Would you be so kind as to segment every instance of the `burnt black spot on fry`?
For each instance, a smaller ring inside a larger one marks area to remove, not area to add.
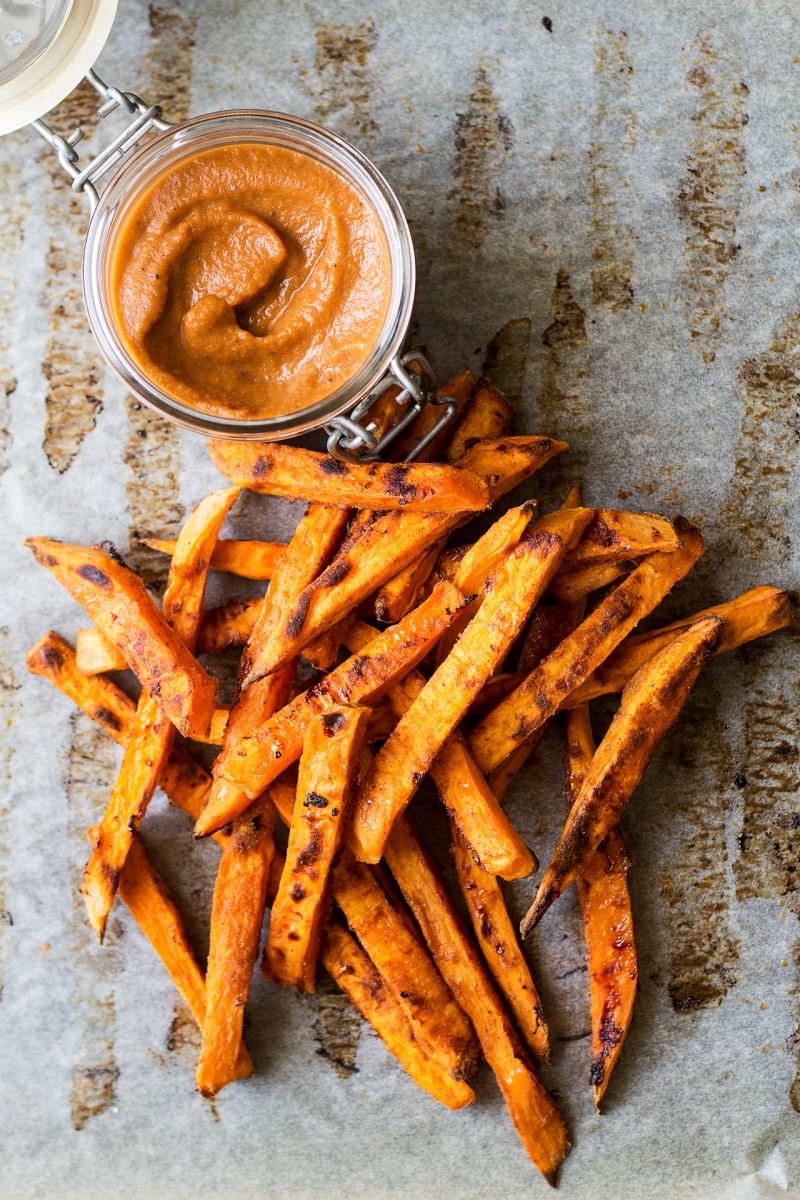
[[[350,572],[352,566],[345,558],[341,558],[330,565],[319,577],[313,586],[316,588],[323,588],[334,587],[343,581]]]
[[[348,468],[345,462],[330,456],[322,459],[320,463],[320,469],[323,474],[331,476],[342,476],[348,474]]]
[[[407,478],[410,468],[409,464],[398,464],[391,467],[386,473],[386,489],[389,494],[397,497],[401,504],[408,503],[416,497],[418,490],[416,486],[408,483]]]
[[[88,582],[107,591],[111,590],[111,580],[107,573],[101,569],[91,564],[82,564],[77,570],[77,574],[83,579]]]
[[[104,707],[95,707],[92,712],[93,717],[100,725],[101,723],[105,728],[119,732],[123,726],[118,717],[108,709]]]
[[[269,474],[273,465],[273,459],[268,455],[262,455],[253,463],[252,472],[254,478],[262,478]]]
[[[309,807],[324,808],[328,806],[328,799],[318,793],[310,791],[303,802],[304,807]]]
[[[346,725],[346,717],[341,713],[332,712],[323,714],[322,721],[323,732],[330,737],[340,730]]]
[[[299,882],[295,882],[290,889],[289,895],[293,901],[298,902],[305,898],[307,894],[305,889]]]
[[[48,644],[41,647],[40,652],[40,658],[47,667],[55,671],[59,671],[64,662],[62,653],[57,647],[51,644]]]
[[[307,616],[311,598],[311,591],[307,587],[300,595],[293,611],[290,615],[286,623],[286,628],[287,636],[292,639],[298,637],[301,632]]]
[[[296,863],[298,867],[306,867],[316,862],[323,850],[321,833],[316,829],[312,829],[311,835],[309,843],[297,854]]]

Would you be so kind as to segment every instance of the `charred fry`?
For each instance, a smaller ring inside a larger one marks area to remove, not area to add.
[[[668,552],[680,548],[680,539],[672,523],[657,515],[600,508],[595,511],[595,515],[578,545],[565,559],[563,571],[570,571],[588,564],[629,557],[640,557],[658,551]]]

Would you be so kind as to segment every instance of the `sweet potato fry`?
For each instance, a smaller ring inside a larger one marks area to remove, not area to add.
[[[348,511],[332,506],[310,504],[298,525],[283,556],[281,564],[272,581],[243,654],[240,679],[242,691],[270,672],[261,669],[261,663],[281,660],[283,647],[294,637],[296,631],[298,599],[307,587],[328,564],[340,541],[348,520]]]
[[[128,670],[128,663],[118,649],[97,629],[93,627],[88,629],[79,629],[77,634],[76,657],[78,669],[84,674],[93,675],[111,671]]]
[[[607,586],[636,568],[636,561],[632,559],[617,559],[604,562],[591,562],[573,569],[560,571],[551,582],[549,592],[556,599],[565,603],[576,603],[593,592]]]
[[[614,826],[587,860],[576,881],[587,947],[592,1029],[592,1063],[590,1077],[598,1110],[631,1020],[636,991],[638,970],[631,906],[626,877],[630,862],[626,847],[618,826]],[[569,711],[566,718],[565,793],[570,807],[577,799],[595,753],[588,704]]]
[[[725,623],[713,653],[717,655],[792,624],[793,619],[788,594],[781,589],[764,585],[749,590],[731,601],[702,610],[682,620],[647,633],[626,638],[606,661],[598,667],[585,683],[567,697],[564,707],[578,706],[598,696],[621,691],[637,670],[672,639],[675,633],[708,616],[720,616]]]
[[[366,731],[367,709],[335,708],[312,719],[307,730],[300,762],[297,795],[290,827],[285,866],[277,896],[273,905],[268,938],[262,961],[262,972],[275,982],[309,992],[314,992],[320,938],[326,911],[326,893],[331,868],[343,845],[344,831],[357,778],[360,750]]]
[[[317,670],[327,672],[334,667],[347,630],[357,618],[357,614],[350,613],[326,632],[321,634],[304,648],[303,656],[310,665]]]
[[[489,773],[487,780],[488,786],[498,802],[502,802],[512,782],[523,768],[546,731],[546,722],[521,742],[511,754]]]
[[[595,511],[595,515],[578,545],[565,559],[564,570],[569,571],[582,566],[628,557],[641,557],[656,551],[668,552],[680,548],[680,539],[671,522],[658,515],[601,508]]]
[[[525,1043],[536,1060],[549,1061],[549,1036],[540,998],[527,963],[518,942],[517,933],[509,916],[500,886],[495,876],[476,863],[464,839],[451,820],[450,829],[453,860],[477,940],[493,978],[512,1013]]]
[[[677,525],[683,544],[680,550],[669,553],[657,552],[645,559],[544,661],[478,725],[469,738],[470,749],[481,770],[486,774],[491,772],[556,711],[559,706],[610,654],[634,626],[656,606],[676,582],[687,574],[704,550],[703,540],[697,528],[679,519]]]
[[[123,655],[142,683],[149,688],[167,717],[186,735],[208,732],[215,702],[217,683],[202,667],[161,614],[139,578],[111,553],[62,543],[43,538],[28,538],[25,543],[40,563],[48,568],[74,599],[81,603],[95,624]]]
[[[219,539],[214,549],[210,564],[211,568],[226,572],[241,577],[256,580],[270,580],[286,547],[284,543],[243,540],[233,540]],[[171,556],[175,552],[176,542],[167,540],[153,538],[143,540],[151,548]]]
[[[526,632],[524,645],[520,656],[517,671],[524,676],[528,674],[545,658],[572,632],[575,627],[571,607],[563,604],[556,605],[540,603],[534,611]]]
[[[218,706],[215,709],[208,735],[204,737],[199,737],[194,739],[203,743],[213,745],[222,745],[226,728],[230,714],[230,709],[226,706]]]
[[[413,1080],[436,1100],[452,1110],[458,1110],[474,1102],[475,1094],[465,1080],[456,1080],[422,1047],[405,1012],[392,996],[382,977],[355,940],[338,921],[331,920],[324,931],[320,951],[320,962],[378,1034],[386,1046]]]
[[[492,504],[540,468],[550,458],[568,448],[568,444],[544,437],[531,435],[479,441],[458,460],[459,467],[482,476],[489,486]]]
[[[346,463],[337,458],[284,443],[269,443],[211,440],[208,444],[212,459],[220,471],[238,485],[263,494],[306,499],[319,504],[380,510],[403,509],[409,511],[467,513],[483,511],[489,504],[488,487],[478,476],[451,465],[416,463]]]
[[[81,888],[91,925],[101,941],[117,888],[118,880],[134,835],[143,817],[172,748],[175,731],[150,688],[144,686],[118,777],[115,783],[84,873]],[[189,650],[193,648],[203,600],[208,561],[223,521],[238,496],[237,489],[210,495],[197,506],[182,529],[171,565],[162,608],[162,616]]]
[[[119,894],[160,959],[202,1031],[206,1009],[206,990],[205,979],[192,950],[180,912],[164,881],[151,864],[141,836],[137,834],[134,838],[119,879]],[[241,1043],[235,1069],[235,1080],[254,1074],[253,1063],[245,1046]],[[86,831],[92,844],[97,838],[97,826]]]
[[[390,512],[381,515],[369,524],[350,548],[337,554],[332,563],[300,596],[294,617],[298,635],[285,646],[281,659],[260,662],[259,672],[265,674],[276,669],[349,612],[353,611],[381,585],[411,562],[433,542],[446,535],[463,522],[461,515],[401,512]],[[510,453],[506,442],[482,444],[469,454],[481,448],[484,462],[491,470],[493,500],[504,494],[520,476],[521,463],[524,459],[523,475],[532,473],[564,448],[565,444],[545,438],[529,438],[524,447],[511,447]],[[513,473],[507,479],[502,473],[506,466]]]
[[[472,1021],[485,1056],[496,1077],[513,1122],[527,1153],[551,1185],[556,1185],[562,1161],[570,1148],[569,1136],[554,1101],[535,1072],[471,940],[446,891],[436,863],[420,841],[406,814],[397,821],[386,844],[386,862],[416,917],[437,964],[463,1010]]]
[[[640,669],[623,691],[621,704],[607,733],[593,759],[532,906],[522,923],[522,936],[527,936],[555,900],[583,869],[588,857],[614,826],[640,780],[660,740],[674,722],[701,670],[719,639],[723,625],[721,617],[705,618],[677,634],[669,644]]]
[[[204,836],[225,824],[243,808],[243,796],[253,798],[273,779],[300,756],[305,731],[312,716],[340,705],[370,705],[384,694],[392,684],[419,663],[465,604],[464,596],[451,584],[441,583],[427,600],[399,623],[376,636],[366,653],[354,655],[329,675],[297,698],[230,750],[225,745],[215,765],[215,783],[212,798],[196,829],[196,836]]]
[[[215,882],[206,987],[207,1001],[202,1043],[196,1078],[198,1090],[205,1096],[213,1096],[236,1077],[236,1067],[241,1045],[243,1016],[258,948],[271,860],[274,852],[274,809],[270,798],[260,797],[236,822],[223,850]]]
[[[365,862],[378,862],[393,821],[409,802],[448,735],[460,721],[474,698],[504,657],[546,587],[561,558],[591,518],[591,509],[574,509],[546,516],[526,531],[516,548],[508,553],[489,578],[482,606],[447,658],[420,693],[376,757],[354,808],[353,835],[358,857]],[[463,560],[458,577],[473,578]]]
[[[80,708],[118,741],[126,741],[132,729],[137,705],[111,681],[100,676],[86,676],[78,669],[75,652],[56,632],[48,631],[39,639],[26,656],[26,667],[29,672],[49,679]]]
[[[382,976],[394,998],[406,1014],[421,1045],[456,1078],[470,1078],[477,1067],[477,1044],[469,1022],[453,999],[411,923],[379,884],[373,871],[356,862],[350,850],[346,848],[330,880],[331,896],[342,911],[370,959]],[[286,772],[270,785],[269,792],[277,810],[287,825],[292,821],[296,790]]]
[[[390,457],[394,462],[403,462],[419,442],[433,427],[443,414],[443,408],[433,405],[426,405],[407,431],[405,431],[391,448]],[[466,370],[458,374],[437,390],[438,394],[450,396],[456,399],[458,406],[455,421],[472,398],[476,386],[470,370]],[[453,424],[452,422],[441,431],[419,456],[417,462],[441,461],[441,453],[450,440]]]
[[[482,378],[478,381],[473,398],[465,406],[449,439],[444,454],[444,461],[455,464],[477,441],[502,438],[510,434],[515,416],[514,409],[501,391]]]
[[[198,654],[220,653],[230,649],[237,649],[245,645],[252,633],[265,602],[263,597],[248,600],[227,603],[205,611],[202,617],[198,634],[197,649]]]
[[[393,623],[401,619],[418,604],[446,541],[446,537],[436,541],[405,568],[385,583],[377,592],[375,599],[375,615],[378,620],[385,623]]]

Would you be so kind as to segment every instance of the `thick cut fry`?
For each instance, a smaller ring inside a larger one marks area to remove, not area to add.
[[[714,651],[715,655],[731,650],[750,641],[791,625],[793,620],[789,596],[781,589],[765,585],[751,589],[731,601],[702,610],[682,620],[657,630],[626,638],[608,659],[596,669],[586,682],[566,699],[565,707],[577,706],[598,696],[621,691],[640,667],[671,641],[675,633],[708,616],[720,616],[725,623]]]
[[[349,925],[411,1023],[421,1045],[456,1078],[470,1078],[477,1067],[477,1045],[470,1024],[455,1002],[428,954],[411,922],[380,885],[373,871],[356,862],[350,850],[346,848],[330,880],[331,895],[346,917]],[[292,821],[296,790],[287,773],[270,784],[269,792],[278,812],[287,825]],[[368,758],[368,750],[361,753]]]
[[[641,557],[656,551],[668,552],[680,548],[680,539],[671,522],[658,515],[599,508],[578,545],[565,559],[564,570],[569,571],[588,564],[628,557]]]
[[[608,731],[592,761],[532,906],[522,923],[522,936],[527,936],[555,900],[583,869],[588,857],[616,824],[663,736],[674,722],[701,670],[719,639],[723,625],[720,617],[707,617],[681,632],[633,677],[623,692],[620,706]]]
[[[430,432],[443,414],[443,409],[439,406],[427,404],[422,410],[410,427],[390,449],[390,458],[396,462],[405,461],[421,439]],[[440,397],[446,395],[457,400],[456,421],[459,414],[470,401],[475,391],[475,383],[470,371],[466,370],[458,374],[437,390]],[[440,461],[444,447],[449,444],[453,425],[452,420],[418,456],[416,461]]]
[[[317,670],[328,672],[334,667],[347,630],[357,620],[357,614],[351,613],[338,622],[326,632],[320,635],[304,649],[303,656],[310,665]]]
[[[704,550],[703,539],[697,529],[679,518],[678,528],[683,544],[680,550],[669,553],[656,552],[643,561],[547,658],[476,727],[469,739],[470,749],[481,770],[488,775],[558,709],[559,705],[602,663],[637,623],[655,608],[675,583],[687,574]]]
[[[125,742],[131,734],[137,705],[111,681],[100,676],[86,676],[78,669],[75,652],[56,632],[48,631],[39,639],[26,656],[26,667],[29,672],[49,679],[93,720],[104,728],[118,741]]]
[[[256,580],[270,580],[286,547],[284,543],[243,540],[233,540],[219,539],[215,547],[210,564],[211,568],[223,571],[241,577]],[[171,556],[175,552],[176,542],[159,539],[144,539],[146,545],[156,550]]]
[[[133,837],[143,817],[173,745],[175,729],[145,684],[139,700],[133,728],[126,746],[122,764],[99,829],[98,836],[85,870],[81,887],[90,921],[101,941],[116,892],[119,876]],[[198,505],[182,529],[171,565],[163,602],[163,617],[189,650],[193,648],[201,612],[209,559],[223,521],[238,496],[238,491],[233,489],[210,495]]]
[[[577,603],[593,592],[607,586],[636,568],[636,561],[632,559],[616,559],[605,562],[594,562],[569,570],[563,570],[557,574],[551,582],[549,592],[556,599],[565,603]]]
[[[216,681],[205,671],[159,611],[139,578],[110,553],[40,538],[28,538],[25,543],[40,563],[49,569],[75,600],[82,604],[95,624],[123,655],[144,686],[149,688],[167,717],[186,735],[208,732],[214,708],[217,688]]]
[[[125,658],[115,646],[97,629],[93,627],[88,629],[79,629],[77,634],[76,657],[78,669],[84,674],[93,675],[111,671],[128,670],[128,664]]]
[[[416,917],[437,964],[459,1003],[473,1023],[484,1054],[496,1077],[516,1130],[528,1154],[550,1184],[556,1186],[562,1161],[570,1148],[568,1133],[554,1101],[536,1074],[471,940],[447,893],[437,865],[420,841],[407,816],[403,815],[394,826],[386,847],[387,864]]]
[[[328,568],[300,595],[294,615],[294,623],[298,630],[296,637],[284,647],[283,657],[271,662],[265,659],[260,663],[259,672],[265,674],[276,669],[348,613],[354,610],[383,583],[403,569],[433,542],[448,534],[462,522],[461,515],[400,512],[389,512],[378,517],[367,526],[353,545],[338,554]],[[525,462],[528,475],[565,448],[565,444],[545,438],[524,439],[527,445],[508,454],[506,442],[481,444],[484,461],[491,470],[493,499],[506,493],[519,475],[521,457]],[[515,473],[506,478],[502,473],[505,466]]]
[[[273,981],[309,992],[314,992],[319,943],[326,912],[327,885],[332,866],[342,847],[345,827],[357,777],[360,750],[365,735],[368,714],[366,709],[337,708],[313,718],[307,730],[300,762],[296,800],[290,828],[285,867],[277,897],[273,905],[268,938],[264,951],[261,971]]]
[[[202,618],[198,635],[197,650],[198,654],[222,653],[227,650],[241,648],[246,644],[253,631],[265,601],[263,597],[244,601],[230,602],[205,611]]]
[[[206,987],[207,1001],[202,1043],[196,1078],[198,1090],[205,1096],[213,1096],[234,1079],[241,1045],[244,1009],[257,956],[271,860],[274,852],[274,807],[268,797],[262,797],[238,820],[223,850],[215,882]]]
[[[230,708],[218,706],[215,710],[213,717],[209,734],[205,737],[194,739],[207,744],[216,745],[222,745],[226,728],[230,714]]]
[[[243,691],[268,672],[261,669],[261,663],[281,660],[284,646],[295,637],[297,619],[296,606],[305,589],[328,564],[340,541],[348,520],[348,511],[331,506],[310,504],[295,531],[261,608],[242,657],[240,686]]]
[[[482,511],[489,503],[488,487],[478,476],[450,465],[417,463],[351,463],[323,454],[282,443],[259,443],[211,440],[209,446],[212,459],[220,471],[238,485],[260,493],[296,499],[302,498],[319,504],[380,510],[403,509],[409,511],[466,513]]]
[[[225,745],[215,765],[215,784],[211,802],[196,828],[196,836],[204,836],[225,824],[243,808],[247,797],[253,798],[299,756],[308,724],[313,715],[341,705],[371,705],[385,693],[391,685],[418,664],[465,605],[464,597],[452,584],[438,584],[431,597],[395,626],[377,635],[366,652],[354,655],[329,675],[293,701],[250,735],[241,739],[231,751]]]
[[[332,895],[344,914],[350,928],[366,951],[411,1022],[415,1035],[428,1052],[456,1078],[469,1078],[474,1071],[477,1048],[471,1026],[427,952],[400,915],[392,906],[367,867],[356,862],[348,849],[332,874]]]
[[[477,442],[488,439],[500,439],[510,434],[515,416],[513,407],[502,392],[482,377],[478,382],[474,395],[463,411],[448,441],[444,456],[446,462],[455,463]]]
[[[615,825],[588,858],[576,881],[587,947],[592,1029],[592,1063],[590,1077],[598,1110],[631,1020],[637,985],[638,968],[627,876],[630,860],[619,827]],[[568,712],[566,720],[565,794],[570,805],[577,799],[595,753],[588,704]]]
[[[413,1080],[436,1100],[452,1110],[458,1110],[474,1102],[475,1094],[465,1081],[454,1079],[421,1045],[405,1012],[393,998],[382,977],[355,940],[338,921],[329,921],[323,935],[320,951],[320,959],[324,967],[378,1034],[386,1046]]]
[[[409,802],[445,740],[465,714],[471,702],[501,662],[546,587],[561,558],[591,518],[592,509],[573,509],[547,516],[526,531],[516,548],[508,553],[489,578],[482,606],[444,663],[436,671],[376,757],[355,805],[352,834],[359,859],[368,862],[378,862],[393,821]]]
[[[458,460],[458,466],[483,477],[489,486],[492,504],[536,471],[554,455],[567,449],[569,444],[544,437],[531,435],[479,441]]]
[[[151,865],[142,838],[136,834],[119,879],[119,893],[140,928],[151,944],[202,1030],[206,1011],[206,990],[205,979],[192,950],[180,912],[164,881]],[[241,1043],[234,1078],[246,1078],[254,1073],[253,1063],[245,1046]],[[90,841],[96,841],[97,831],[96,827],[87,831]]]
[[[446,537],[437,541],[379,589],[375,598],[375,615],[378,620],[385,623],[392,623],[398,621],[418,603],[446,542]]]
[[[518,672],[524,676],[528,674],[562,642],[574,629],[573,613],[569,606],[542,603],[535,609],[526,632],[524,645],[519,659]]]
[[[495,876],[476,864],[467,844],[452,821],[450,822],[451,844],[455,867],[477,940],[490,971],[513,1016],[528,1048],[536,1059],[545,1062],[549,1060],[549,1036],[540,998],[517,938],[517,933],[509,916],[500,886]]]

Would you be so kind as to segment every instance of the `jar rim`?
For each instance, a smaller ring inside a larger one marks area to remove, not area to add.
[[[106,361],[138,399],[182,427],[209,436],[232,439],[281,440],[318,429],[353,407],[377,386],[402,346],[410,321],[415,289],[415,264],[413,242],[403,210],[388,182],[370,159],[339,135],[303,118],[270,110],[233,109],[204,114],[170,127],[144,143],[123,163],[103,190],[87,231],[83,262],[83,293],[89,324]],[[336,171],[358,190],[375,214],[388,242],[390,265],[390,297],[384,322],[376,343],[354,375],[331,394],[304,408],[267,418],[242,419],[206,413],[181,402],[148,377],[129,352],[114,319],[109,301],[110,277],[110,252],[125,216],[157,178],[179,162],[219,145],[260,143],[284,146],[309,155]]]

